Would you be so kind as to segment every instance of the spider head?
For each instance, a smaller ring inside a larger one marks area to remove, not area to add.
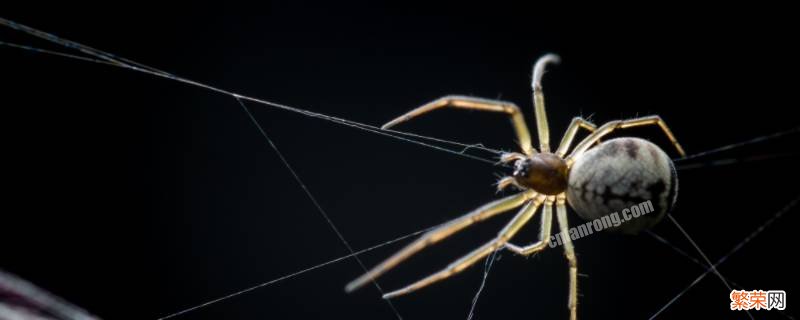
[[[565,160],[551,153],[537,153],[528,158],[520,159],[515,162],[513,176],[517,184],[534,190],[540,193],[548,195],[555,195],[565,192],[567,188],[567,165]]]

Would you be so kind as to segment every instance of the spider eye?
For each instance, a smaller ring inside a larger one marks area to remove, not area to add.
[[[528,173],[530,169],[530,161],[527,159],[520,159],[515,162],[515,169],[513,175],[518,177],[522,177],[527,176]]]

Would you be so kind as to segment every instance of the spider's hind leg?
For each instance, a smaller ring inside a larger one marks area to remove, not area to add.
[[[558,224],[563,241],[564,251],[569,264],[569,272],[570,282],[568,303],[568,307],[570,311],[570,320],[577,320],[577,260],[574,248],[569,235],[569,227],[566,212],[566,194],[562,193],[557,196],[556,204]]]
[[[540,228],[540,233],[538,241],[529,245],[522,247],[510,243],[506,243],[506,248],[509,250],[518,254],[527,256],[542,250],[549,244],[552,225],[552,210],[555,196],[548,196],[543,205],[543,209]]]
[[[601,138],[618,129],[620,129],[651,125],[657,125],[664,133],[671,142],[681,157],[685,157],[685,152],[681,145],[678,142],[664,120],[659,115],[654,115],[652,116],[648,116],[625,120],[615,120],[604,124],[578,144],[567,158],[570,161],[574,161],[575,158],[583,153]]]
[[[586,120],[581,117],[576,117],[572,119],[572,120],[566,132],[562,138],[560,145],[556,152],[556,155],[563,158],[568,151],[579,129],[582,128],[586,129],[590,134],[596,131],[596,125],[591,122]]]

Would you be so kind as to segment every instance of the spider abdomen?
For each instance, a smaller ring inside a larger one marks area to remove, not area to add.
[[[572,208],[585,220],[593,220],[615,213],[623,223],[613,229],[626,233],[634,234],[654,226],[671,210],[677,196],[677,176],[673,163],[666,153],[654,144],[644,139],[626,137],[609,140],[589,150],[575,160],[570,170],[568,180],[568,201]],[[650,208],[649,212],[640,212],[637,218],[631,214],[632,208],[641,204],[643,208]]]

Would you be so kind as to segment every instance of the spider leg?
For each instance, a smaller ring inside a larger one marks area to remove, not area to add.
[[[510,117],[522,150],[526,155],[530,155],[536,152],[532,147],[530,134],[521,112],[517,106],[510,102],[454,95],[450,95],[438,99],[412,110],[405,114],[390,121],[382,126],[382,129],[387,129],[401,123],[428,112],[441,108],[448,107],[507,113]]]
[[[546,54],[537,60],[534,66],[532,83],[534,107],[537,124],[537,129],[540,146],[540,152],[550,152],[549,137],[549,130],[545,108],[544,97],[542,90],[541,81],[543,75],[547,64],[556,64],[560,62],[560,57],[554,54]]]
[[[412,284],[401,289],[385,294],[383,297],[387,299],[392,298],[409,293],[451,276],[464,270],[492,252],[503,247],[505,243],[519,231],[533,216],[544,200],[545,195],[539,195],[533,200],[528,202],[510,222],[499,233],[497,237],[451,264],[444,269]]]
[[[425,234],[361,276],[349,283],[346,287],[347,292],[353,291],[381,275],[416,253],[429,246],[440,241],[461,230],[471,225],[520,206],[537,195],[533,190],[528,190],[517,194],[491,202],[460,217],[450,221],[439,227]]]
[[[625,120],[617,120],[608,122],[587,137],[577,145],[571,154],[567,157],[568,163],[576,157],[584,152],[602,137],[618,129],[621,129],[649,125],[658,125],[672,143],[678,152],[682,157],[685,156],[685,152],[663,120],[659,116],[655,115]]]
[[[556,155],[563,158],[569,149],[573,141],[575,136],[580,128],[583,128],[587,130],[591,133],[595,132],[596,128],[596,125],[586,120],[581,117],[575,117],[570,124],[566,132],[563,137],[559,146],[556,152]]]
[[[548,196],[543,205],[543,210],[541,220],[539,240],[532,244],[522,247],[513,244],[509,242],[505,244],[506,248],[518,254],[527,256],[542,250],[549,244],[552,225],[552,210],[555,196]]]
[[[568,307],[570,311],[570,320],[577,320],[577,260],[574,248],[569,235],[569,227],[566,214],[566,193],[562,193],[557,196],[556,205],[558,223],[562,238],[566,257],[569,263],[569,272],[570,282],[568,303]]]

